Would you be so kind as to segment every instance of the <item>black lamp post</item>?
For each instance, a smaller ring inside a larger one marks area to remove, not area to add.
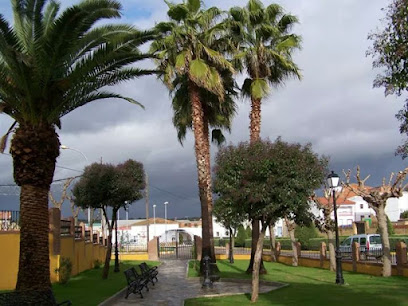
[[[120,272],[119,264],[118,249],[118,228],[117,223],[118,225],[117,211],[116,214],[115,231],[115,259],[114,272]]]
[[[336,284],[343,285],[344,283],[341,260],[342,259],[341,254],[339,248],[339,238],[338,227],[337,212],[336,201],[335,190],[339,185],[339,176],[332,171],[331,174],[328,175],[327,180],[328,187],[332,189],[333,199],[334,212],[335,224],[336,246]]]

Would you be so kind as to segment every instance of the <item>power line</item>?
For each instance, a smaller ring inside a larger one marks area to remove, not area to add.
[[[179,198],[185,200],[189,200],[192,198],[190,197],[179,195],[178,195],[169,191],[163,189],[152,185],[150,183],[150,187],[154,187],[153,188],[158,190],[169,194],[177,198]]]
[[[77,172],[82,173],[83,171],[84,170],[79,170],[71,168],[64,166],[62,166],[56,165],[56,169],[57,168],[68,170]],[[5,153],[1,153],[5,155],[11,156],[11,154]]]

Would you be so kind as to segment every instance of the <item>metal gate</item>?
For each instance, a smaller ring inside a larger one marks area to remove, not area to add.
[[[159,237],[159,259],[193,259],[193,255],[194,245],[193,241],[188,233],[183,230],[177,230],[172,230],[166,231],[166,233]]]

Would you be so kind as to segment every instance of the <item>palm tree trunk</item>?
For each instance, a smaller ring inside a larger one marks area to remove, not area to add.
[[[251,98],[251,103],[250,124],[250,143],[254,143],[260,139],[261,123],[261,99],[256,99],[252,97]]]
[[[251,96],[251,102],[250,125],[250,143],[252,144],[260,139],[261,121],[261,99],[256,99]],[[247,269],[246,273],[252,273],[256,248],[259,237],[260,228],[259,227],[259,220],[252,220],[252,233],[251,252],[251,256],[250,263]],[[267,272],[264,266],[262,258],[261,259],[260,269],[259,274],[266,274]]]
[[[214,264],[216,262],[213,242],[212,217],[212,196],[210,164],[210,148],[208,130],[208,125],[204,117],[204,113],[199,93],[199,88],[194,83],[190,81],[189,86],[189,93],[192,109],[192,118],[195,143],[196,165],[197,163],[198,181],[199,193],[201,206],[202,224],[202,259],[205,256],[209,256]],[[202,268],[203,259],[200,263]]]
[[[20,201],[20,220],[21,224],[20,233],[20,251],[18,276],[16,290],[22,291],[35,290],[41,290],[50,289],[51,285],[50,279],[49,250],[49,244],[48,235],[49,231],[48,214],[48,189],[28,185],[21,186]]]
[[[21,291],[51,291],[49,253],[49,236],[48,195],[54,174],[56,159],[59,154],[59,144],[58,136],[52,126],[40,126],[34,127],[25,125],[21,125],[16,131],[12,140],[10,151],[13,157],[14,177],[16,183],[21,187],[20,200],[20,248],[18,277],[16,286],[16,290]]]

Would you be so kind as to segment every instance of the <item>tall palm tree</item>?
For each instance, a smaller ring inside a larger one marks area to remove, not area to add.
[[[235,105],[231,98],[234,82],[232,78],[233,68],[230,62],[226,60],[222,53],[225,48],[224,30],[221,11],[215,7],[202,9],[200,0],[185,0],[180,4],[175,4],[165,1],[169,8],[168,13],[170,21],[160,23],[156,25],[157,30],[162,33],[161,37],[152,43],[151,51],[155,52],[159,58],[158,65],[163,74],[161,78],[173,95],[173,107],[174,113],[173,122],[178,132],[178,138],[182,142],[188,129],[192,129],[194,133],[199,193],[201,205],[202,223],[202,257],[208,255],[215,263],[212,222],[212,210],[213,204],[212,197],[210,157],[210,126],[215,128],[212,132],[213,140],[222,141],[223,137],[220,128],[229,128],[232,116],[235,110]]]
[[[234,58],[235,67],[242,72],[246,72],[248,76],[245,80],[242,87],[242,94],[251,99],[250,125],[250,142],[254,143],[260,139],[261,123],[261,101],[270,93],[270,87],[277,87],[285,82],[290,77],[301,78],[299,69],[292,59],[293,51],[300,48],[301,37],[291,33],[292,28],[299,21],[294,15],[284,14],[282,7],[277,4],[271,4],[265,8],[260,0],[250,0],[245,8],[237,7],[231,8],[229,21],[231,36],[237,49]],[[259,220],[252,220],[252,245],[250,266],[246,272],[252,272],[255,250],[259,235]],[[266,272],[261,264],[262,272]]]
[[[60,117],[92,101],[109,98],[118,98],[139,104],[130,98],[108,91],[105,87],[155,72],[127,66],[150,56],[138,51],[138,46],[154,37],[153,32],[141,32],[131,26],[122,24],[106,24],[95,26],[98,21],[120,17],[121,4],[114,0],[85,0],[60,12],[60,4],[53,0],[11,0],[15,23],[11,26],[0,14],[0,111],[14,119],[17,124],[11,144],[10,150],[13,160],[15,182],[21,187],[20,202],[20,219],[21,223],[19,269],[16,289],[20,291],[43,290],[51,290],[50,279],[48,233],[48,193],[54,174],[56,159],[59,155],[60,142],[55,127],[61,128]]]

